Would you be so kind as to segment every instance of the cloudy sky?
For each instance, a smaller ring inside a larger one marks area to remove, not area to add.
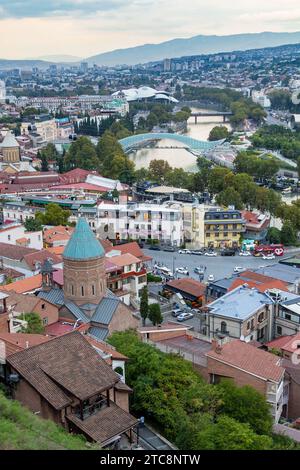
[[[226,34],[267,31],[300,31],[300,0],[269,0],[265,2],[258,0],[240,0],[236,3],[223,0],[134,0],[0,0],[0,58],[30,58],[53,54],[69,54],[85,57],[114,49],[128,47],[148,43],[156,43],[176,37],[188,37],[199,34]]]

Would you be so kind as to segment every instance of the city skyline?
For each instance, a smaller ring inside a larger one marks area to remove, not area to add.
[[[283,7],[281,1],[275,0],[261,9],[261,3],[255,0],[250,4],[243,0],[236,6],[225,4],[219,0],[213,0],[208,4],[201,0],[192,0],[187,4],[182,0],[177,1],[176,6],[172,5],[172,15],[170,15],[169,3],[165,0],[112,0],[108,1],[88,0],[65,1],[53,0],[46,3],[33,0],[23,2],[0,0],[0,27],[3,39],[0,58],[7,59],[25,59],[55,54],[71,54],[85,58],[92,55],[120,48],[125,48],[148,43],[157,43],[178,37],[186,38],[201,34],[213,34],[224,35],[265,31],[288,32],[300,30],[300,9],[296,0],[287,0]]]

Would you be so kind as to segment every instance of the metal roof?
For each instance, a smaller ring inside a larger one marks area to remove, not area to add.
[[[109,331],[107,328],[98,327],[92,326],[94,327],[89,328],[88,333],[89,336],[93,337],[98,340],[104,340],[107,338]]]
[[[120,302],[118,298],[116,298],[104,297],[100,302],[93,316],[92,317],[91,321],[102,324],[107,325],[109,324]]]
[[[241,321],[245,320],[248,318],[265,305],[268,305],[273,303],[270,297],[254,288],[251,289],[244,286],[239,286],[213,302],[208,305],[209,311],[214,315],[222,317],[226,317]]]
[[[83,260],[102,257],[106,254],[100,242],[96,238],[94,234],[88,224],[85,218],[79,218],[78,222],[74,231],[63,253],[63,258],[73,259],[74,260]]]
[[[40,291],[38,295],[38,297],[48,301],[53,304],[58,305],[63,305],[64,303],[64,295],[62,290],[60,289],[56,289],[54,288],[47,292],[45,291]]]
[[[70,301],[66,301],[64,305],[77,319],[81,320],[86,323],[90,322],[90,318],[74,303]]]

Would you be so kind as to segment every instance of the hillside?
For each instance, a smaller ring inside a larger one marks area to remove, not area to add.
[[[16,401],[7,399],[0,390],[0,450],[90,450],[98,447],[88,444],[85,439],[80,436],[74,436],[69,434],[62,428],[58,426],[51,421],[44,420],[33,414]]]
[[[288,44],[300,43],[300,32],[284,33],[262,32],[263,33],[241,34],[224,36],[210,35],[212,36],[200,35],[185,39],[175,39],[157,44],[149,44],[123,49],[119,49],[89,57],[87,61],[92,64],[105,65],[111,66],[121,64],[133,65],[135,64],[161,60],[165,58],[173,58],[190,55],[206,54],[224,52],[272,47]]]

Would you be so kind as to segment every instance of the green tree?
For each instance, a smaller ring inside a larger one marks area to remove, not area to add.
[[[99,161],[97,157],[96,149],[88,137],[82,136],[72,143],[66,155],[64,163],[66,170],[70,170],[75,168],[79,168],[89,170],[93,170],[98,169],[99,165]]]
[[[162,184],[166,181],[167,177],[167,176],[171,170],[171,168],[167,161],[154,159],[150,162],[149,167],[149,177],[158,183]]]
[[[31,232],[38,231],[42,230],[42,225],[39,220],[36,219],[32,217],[28,218],[27,218],[24,223],[24,228],[25,226],[26,231]]]
[[[41,171],[43,172],[47,172],[49,169],[48,161],[46,157],[46,155],[42,154],[41,157]]]
[[[145,286],[142,291],[141,299],[140,304],[140,314],[143,320],[143,324],[145,327],[145,323],[147,316],[148,318],[148,312],[149,308],[148,301],[148,290],[146,286]]]
[[[211,141],[215,141],[219,140],[226,139],[229,137],[229,132],[226,126],[215,126],[210,132],[208,140]]]
[[[225,181],[225,178],[229,176],[233,176],[233,173],[228,168],[216,167],[211,170],[208,181],[208,186],[209,192],[213,194],[217,194],[226,189],[227,185]]]
[[[42,321],[40,317],[37,313],[31,312],[33,313],[27,313],[22,315],[21,318],[27,322],[27,326],[22,328],[22,333],[39,334],[43,334],[44,332],[44,327]]]
[[[44,213],[38,212],[36,213],[36,217],[35,217],[37,222],[43,225],[67,225],[68,219],[72,213],[68,210],[62,209],[58,204],[54,203],[49,203],[51,204],[48,204]]]
[[[48,161],[56,161],[59,155],[54,144],[53,143],[49,143],[39,152],[41,153],[41,157],[46,157],[44,158]]]
[[[150,304],[148,310],[148,317],[150,321],[151,321],[153,325],[157,325],[162,323],[163,319],[161,312],[160,305],[158,304]]]
[[[281,231],[281,243],[287,246],[294,246],[297,242],[297,232],[291,222],[287,221],[283,224]]]
[[[281,243],[281,232],[278,228],[274,227],[270,227],[268,230],[267,237],[266,237],[270,244],[277,244]]]
[[[243,209],[243,204],[242,199],[238,191],[237,191],[232,187],[227,187],[226,189],[222,191],[216,196],[216,200],[219,205],[222,205],[226,207],[230,206],[234,206],[237,209]]]
[[[196,446],[191,450],[197,450],[199,449],[206,450],[268,450],[272,448],[272,438],[266,435],[257,435],[247,423],[241,423],[229,416],[223,415],[217,419],[216,423],[208,425],[198,432],[194,438]],[[249,409],[248,412],[250,414]]]
[[[268,435],[271,434],[273,421],[269,404],[266,402],[265,397],[253,388],[249,386],[237,387],[230,379],[224,380],[218,386],[221,391],[223,404],[220,411],[240,422],[249,424],[255,433]]]

